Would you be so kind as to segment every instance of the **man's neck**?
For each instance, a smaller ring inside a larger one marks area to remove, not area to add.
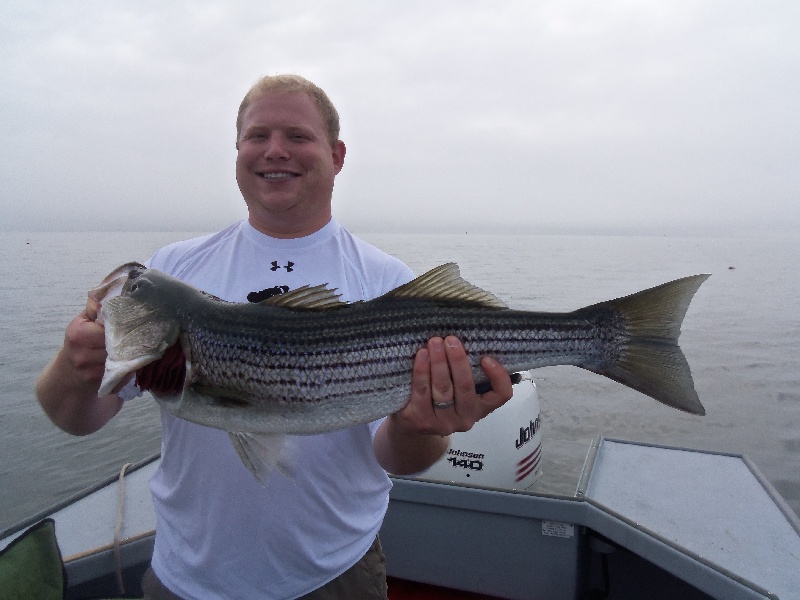
[[[251,214],[248,219],[251,226],[260,232],[270,237],[278,239],[294,239],[308,236],[320,230],[328,224],[332,218],[331,214],[309,221],[298,223],[294,220],[270,219],[265,223],[263,219],[257,219]]]

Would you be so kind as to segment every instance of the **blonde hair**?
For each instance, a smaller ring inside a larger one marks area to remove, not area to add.
[[[295,92],[304,92],[317,104],[326,125],[327,135],[332,146],[339,140],[340,129],[338,112],[325,92],[312,82],[300,76],[291,74],[279,74],[281,75],[264,76],[253,85],[244,97],[240,105],[237,116],[236,124],[237,142],[240,136],[244,111],[253,101],[267,94],[279,94]]]

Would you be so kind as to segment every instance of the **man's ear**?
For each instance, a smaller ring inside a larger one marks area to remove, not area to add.
[[[333,145],[332,153],[334,166],[335,166],[335,173],[338,174],[341,170],[343,166],[346,152],[346,148],[344,142],[340,140],[336,140],[338,141]]]

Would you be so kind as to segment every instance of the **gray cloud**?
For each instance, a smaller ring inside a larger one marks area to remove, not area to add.
[[[795,30],[800,11],[796,2],[495,2],[296,2],[164,2],[112,3],[96,2],[6,2],[0,9],[0,78],[4,140],[0,169],[3,184],[0,229],[137,229],[212,230],[246,214],[233,177],[235,112],[242,94],[260,74],[292,71],[308,76],[328,91],[339,108],[349,155],[334,192],[337,216],[355,230],[593,230],[657,232],[792,229],[800,225],[800,179],[795,175],[800,139],[796,98],[800,96],[800,41]]]

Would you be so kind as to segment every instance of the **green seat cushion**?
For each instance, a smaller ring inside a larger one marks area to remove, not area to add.
[[[4,600],[28,600],[32,599],[49,600],[64,600],[66,592],[66,576],[60,551],[56,541],[54,521],[50,519],[45,519],[30,528],[0,553],[0,597]]]

